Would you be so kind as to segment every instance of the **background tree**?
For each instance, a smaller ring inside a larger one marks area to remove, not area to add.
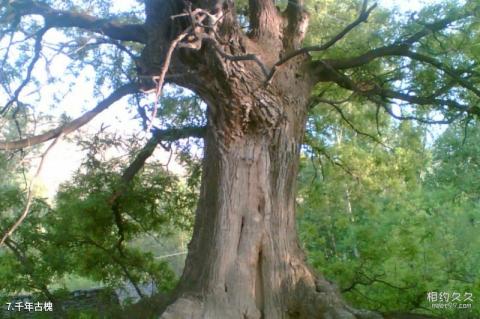
[[[353,101],[357,106],[385,112],[398,119],[448,123],[458,118],[478,116],[477,61],[478,16],[479,6],[475,0],[462,3],[443,3],[409,16],[388,15],[380,10],[374,15],[376,4],[345,2],[333,4],[340,18],[352,20],[342,26],[324,21],[322,12],[331,2],[290,1],[277,7],[271,0],[253,0],[244,5],[230,1],[177,1],[157,0],[145,1],[144,17],[135,9],[124,15],[112,16],[109,12],[111,2],[93,1],[82,5],[70,2],[16,0],[2,2],[2,31],[7,42],[2,68],[9,77],[1,80],[10,99],[0,111],[14,121],[22,114],[25,121],[30,116],[29,107],[21,102],[23,91],[33,79],[33,71],[46,47],[45,38],[52,29],[62,29],[67,41],[55,41],[51,49],[60,54],[67,52],[81,69],[86,63],[95,67],[98,96],[101,87],[110,86],[116,89],[93,109],[76,119],[44,133],[27,137],[18,129],[18,140],[1,142],[0,148],[7,150],[24,148],[71,133],[122,97],[142,91],[153,90],[158,98],[166,81],[189,89],[205,102],[207,127],[154,128],[153,122],[145,126],[153,130],[152,139],[122,175],[117,190],[106,199],[117,222],[128,210],[118,210],[129,186],[151,152],[152,147],[162,140],[174,140],[190,136],[204,137],[204,155],[202,167],[202,181],[193,234],[184,271],[176,290],[174,302],[163,313],[162,318],[308,318],[323,317],[336,318],[375,317],[379,315],[353,309],[344,303],[335,287],[318,275],[306,264],[296,236],[295,217],[296,180],[307,119],[312,106],[333,106],[343,118],[343,104]],[[21,45],[32,48],[16,59],[8,54],[22,32]],[[308,11],[321,13],[312,16],[311,26],[323,39],[310,38],[304,43],[309,25]],[[153,103],[151,119],[157,116],[158,103]],[[368,18],[370,28],[362,29]],[[39,15],[41,19],[25,19]],[[79,73],[72,67],[72,75]]]
[[[360,133],[374,133],[376,129],[375,117],[361,112],[353,105],[345,105],[343,111],[348,122],[337,116],[335,108],[317,110],[311,119],[322,118],[308,131],[315,134],[315,140],[308,135],[305,154],[302,158],[298,199],[299,204],[298,225],[299,233],[311,265],[337,283],[342,294],[356,307],[372,309],[398,317],[403,313],[406,318],[411,318],[413,313],[434,314],[441,318],[473,318],[479,315],[477,307],[462,312],[457,309],[433,309],[427,295],[430,291],[457,293],[469,292],[475,294],[478,288],[478,274],[476,270],[478,242],[474,223],[468,222],[478,211],[475,197],[457,196],[463,190],[471,194],[477,189],[471,183],[475,183],[475,165],[476,126],[469,122],[467,138],[463,146],[465,123],[452,125],[432,146],[427,140],[427,132],[424,127],[405,122],[399,123],[380,116],[379,128],[389,145],[383,145],[371,137]]]

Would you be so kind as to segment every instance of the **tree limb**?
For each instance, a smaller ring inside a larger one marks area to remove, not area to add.
[[[124,41],[130,41],[143,43],[147,43],[147,33],[143,25],[137,24],[123,24],[106,19],[102,19],[83,13],[79,13],[54,9],[43,3],[39,3],[35,1],[27,0],[16,0],[10,2],[10,6],[15,10],[16,14],[20,16],[29,15],[41,15],[47,24],[53,27],[76,27],[103,34],[113,39]]]
[[[206,131],[206,127],[198,127],[192,126],[190,127],[176,128],[160,130],[154,130],[152,138],[148,141],[144,148],[139,152],[137,156],[134,160],[124,172],[122,175],[122,181],[125,183],[129,183],[138,172],[144,165],[146,161],[153,153],[157,145],[162,141],[175,141],[180,139],[192,137],[199,138],[203,138]]]
[[[322,45],[310,46],[302,48],[287,55],[277,62],[276,62],[275,66],[279,66],[285,63],[296,56],[310,52],[317,51],[324,51],[328,49],[332,46],[339,41],[352,30],[356,27],[363,22],[366,22],[371,12],[375,9],[377,5],[375,4],[369,7],[368,6],[368,0],[364,0],[362,6],[360,13],[356,20],[351,23],[347,26],[340,32],[328,41]]]
[[[398,120],[407,121],[416,121],[421,123],[430,125],[434,124],[438,124],[442,125],[445,124],[449,124],[460,118],[463,115],[460,113],[453,117],[449,119],[437,120],[433,120],[422,118],[421,118],[414,116],[408,116],[398,115],[393,112],[389,106],[383,103],[381,104],[377,104],[380,106],[392,117]]]
[[[121,212],[120,213],[119,199],[126,191],[128,185],[139,171],[143,168],[147,159],[151,157],[157,145],[163,141],[174,141],[185,138],[193,137],[200,138],[204,137],[206,131],[205,127],[193,127],[178,128],[159,130],[155,130],[152,137],[140,151],[135,158],[124,171],[121,177],[121,182],[120,186],[109,199],[108,201],[111,206],[117,228],[118,229],[119,239],[117,243],[117,248],[121,255],[123,252],[122,245],[125,238],[123,218]]]
[[[185,127],[175,129],[155,130],[152,137],[143,148],[142,148],[133,161],[124,171],[121,177],[121,183],[119,189],[112,194],[108,201],[111,206],[114,217],[114,220],[118,230],[119,239],[117,242],[116,247],[120,254],[124,257],[123,248],[123,243],[125,239],[125,233],[124,220],[120,208],[119,198],[125,193],[128,185],[139,171],[143,168],[147,159],[151,157],[157,145],[162,141],[175,141],[183,138],[194,137],[200,138],[204,137],[206,129],[205,127]]]
[[[324,74],[328,80],[336,83],[341,87],[358,93],[371,99],[375,97],[379,97],[385,100],[394,99],[418,105],[427,105],[446,106],[461,112],[460,114],[464,113],[480,115],[480,108],[476,105],[466,105],[458,102],[452,99],[443,99],[439,98],[435,95],[425,96],[412,95],[381,87],[375,83],[372,83],[365,86],[357,83],[344,74],[335,69],[325,61],[319,61],[323,66]]]
[[[301,46],[305,37],[309,22],[309,15],[307,11],[304,6],[305,6],[304,0],[290,0],[285,11],[286,16],[288,21],[288,24],[286,29],[287,37],[284,41],[288,41],[284,45],[285,51],[296,50]]]
[[[279,13],[272,0],[249,0],[249,13],[251,33],[253,37],[258,38],[263,38],[268,40],[272,40],[271,35],[279,35],[278,29],[280,25],[280,17]]]
[[[130,83],[122,86],[113,92],[112,94],[102,101],[94,108],[76,119],[65,125],[54,129],[42,134],[19,140],[10,142],[4,141],[0,141],[0,150],[11,150],[34,146],[55,138],[62,134],[66,135],[76,130],[89,122],[96,116],[117,101],[129,94],[132,94],[138,92],[138,84],[134,83]]]
[[[338,104],[346,103],[345,102],[349,100],[337,101],[333,101],[320,98],[316,98],[314,101],[317,103],[322,103],[327,104],[333,107],[340,115],[344,122],[346,122],[350,128],[358,134],[367,137],[371,139],[375,142],[381,145],[386,148],[390,149],[390,147],[384,144],[384,143],[374,136],[368,133],[362,131],[355,127],[355,126],[347,117],[341,108]]]
[[[25,78],[19,86],[15,91],[12,98],[0,111],[0,116],[6,113],[13,103],[18,102],[21,92],[30,81],[33,70],[40,57],[42,48],[42,43],[43,37],[48,30],[48,27],[44,27],[37,32],[35,38],[34,55],[27,69],[27,74]],[[5,58],[6,60],[6,55]]]
[[[406,44],[400,44],[396,45],[391,45],[378,48],[369,51],[361,55],[354,57],[346,59],[336,60],[328,59],[323,61],[326,62],[333,68],[339,70],[348,69],[362,66],[369,63],[378,58],[384,57],[395,56],[404,56],[409,49],[409,46]],[[314,61],[314,66],[317,65]]]
[[[447,106],[451,108],[456,109],[463,112],[480,115],[480,111],[477,107],[473,107],[466,105],[460,103],[454,100],[448,99],[443,99],[412,95],[387,89],[377,87],[367,92],[363,92],[364,95],[377,95],[381,97],[400,100],[411,103],[419,105],[430,105]]]
[[[422,29],[411,36],[387,46],[385,46],[371,50],[361,55],[347,59],[331,60],[326,60],[331,66],[337,70],[358,67],[366,64],[380,57],[395,56],[404,56],[411,46],[430,34],[447,28],[450,24],[474,15],[478,8],[474,10],[453,14],[447,18],[439,20],[429,24],[425,24]]]
[[[304,52],[318,51],[322,51],[326,50],[342,39],[346,35],[356,27],[363,22],[366,22],[372,11],[376,8],[377,4],[373,4],[372,6],[368,7],[368,0],[364,0],[362,6],[360,13],[356,20],[348,25],[340,32],[324,44],[319,46],[312,46],[303,48]],[[301,54],[302,52],[298,53]]]
[[[414,60],[432,65],[435,68],[442,71],[451,77],[455,81],[463,87],[473,92],[478,97],[480,97],[480,90],[477,88],[470,82],[460,76],[460,72],[449,67],[449,66],[445,65],[433,58],[416,52],[409,51],[404,55]]]

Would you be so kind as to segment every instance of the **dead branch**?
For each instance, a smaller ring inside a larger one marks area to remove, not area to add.
[[[232,55],[225,52],[220,45],[222,41],[216,32],[215,27],[222,18],[223,14],[219,17],[211,14],[205,10],[201,9],[196,9],[192,11],[187,8],[187,12],[170,17],[173,19],[180,17],[187,16],[191,18],[191,25],[184,33],[191,32],[196,39],[200,41],[200,46],[193,46],[188,43],[181,46],[185,48],[192,48],[196,50],[200,49],[202,42],[210,43],[219,55],[224,59],[235,62],[244,61],[254,61],[260,68],[264,76],[268,78],[270,72],[265,64],[261,61],[257,55],[253,54]],[[196,27],[200,27],[212,32],[216,36],[212,36],[205,32],[199,33]],[[203,22],[207,16],[210,20],[206,26]],[[182,32],[180,41],[176,42],[175,47],[187,34],[183,35]]]
[[[188,34],[188,29],[183,32],[174,39],[171,43],[166,53],[165,59],[159,75],[152,78],[156,83],[155,100],[154,105],[154,109],[152,113],[150,122],[146,131],[149,132],[153,126],[153,122],[156,116],[158,107],[158,100],[161,96],[165,79],[166,74],[170,66],[172,55],[179,42],[183,40]]]

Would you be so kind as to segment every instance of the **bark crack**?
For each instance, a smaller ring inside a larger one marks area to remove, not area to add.
[[[240,250],[240,246],[242,241],[243,231],[245,224],[245,216],[242,216],[241,218],[241,222],[239,234],[237,246],[237,252],[241,251]]]
[[[260,313],[260,319],[264,319],[264,295],[263,288],[264,290],[263,272],[262,251],[260,248],[259,252],[257,266],[257,273],[255,283],[255,300],[256,306]]]

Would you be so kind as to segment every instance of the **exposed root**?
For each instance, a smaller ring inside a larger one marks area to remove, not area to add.
[[[201,319],[203,305],[198,299],[194,298],[183,297],[178,299],[174,303],[167,307],[163,313],[160,317],[160,319],[187,319],[185,318],[194,319]]]

